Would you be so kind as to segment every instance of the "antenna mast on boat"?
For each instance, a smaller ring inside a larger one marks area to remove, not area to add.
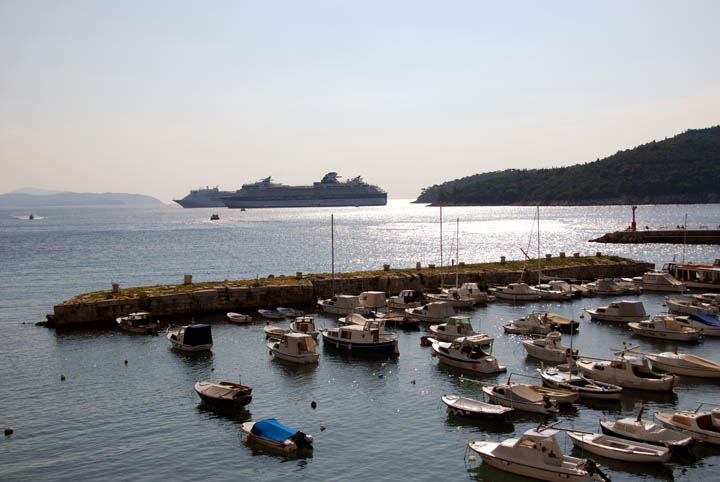
[[[440,206],[440,253],[441,257],[440,261],[441,275],[442,277],[443,257],[443,243],[442,222],[442,203]]]
[[[335,273],[334,266],[334,214],[331,214],[331,266],[332,272],[331,285],[332,295],[334,296],[335,293],[334,288],[334,271]]]
[[[540,235],[539,224],[540,220],[539,207],[539,203],[536,208],[537,226],[537,233],[538,247],[537,245],[538,253],[538,276],[537,285],[539,286],[541,283],[541,262],[540,239]]]
[[[684,265],[685,261],[685,254],[686,240],[687,220],[687,212],[685,215],[685,219],[683,227],[684,234],[683,237],[683,249],[682,262]]]
[[[459,272],[458,274],[459,264],[459,216],[456,220],[456,260],[455,258],[456,274],[455,287],[458,288],[458,280]]]

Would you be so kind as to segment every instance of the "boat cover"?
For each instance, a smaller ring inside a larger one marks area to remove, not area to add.
[[[697,312],[690,315],[690,318],[700,322],[706,325],[720,327],[720,319],[710,314],[699,312]]]
[[[252,434],[279,442],[286,440],[294,436],[298,431],[297,429],[293,429],[280,423],[274,418],[257,421],[253,426],[251,430]]]
[[[196,324],[185,327],[183,343],[187,345],[194,346],[208,344],[212,344],[211,326],[204,324]]]

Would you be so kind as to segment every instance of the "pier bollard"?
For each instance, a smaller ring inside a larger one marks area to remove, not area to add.
[[[559,255],[560,258],[564,258],[566,257],[566,253],[564,252],[560,252]]]
[[[383,266],[383,270],[385,271],[389,271],[390,269],[390,265],[388,264],[384,264]]]
[[[416,262],[416,270],[419,270],[417,271],[421,270],[421,262]]]
[[[302,272],[296,272],[296,276],[295,274],[296,279],[302,279],[302,276],[303,278]]]
[[[119,284],[117,283],[112,283],[112,293],[115,294],[119,294],[120,290]]]
[[[579,252],[575,252],[574,254],[573,252],[573,256],[576,258],[579,258],[580,257],[580,253]]]
[[[506,264],[506,258],[505,256],[501,256],[500,260],[500,264]]]
[[[192,275],[190,274],[185,274],[184,277],[184,283],[185,285],[189,285],[192,284]]]
[[[552,254],[546,254],[545,256],[546,260],[551,260],[552,256]]]

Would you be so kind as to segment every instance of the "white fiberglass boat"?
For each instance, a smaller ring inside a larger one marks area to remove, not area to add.
[[[210,325],[204,324],[192,324],[194,325],[184,326],[177,329],[172,329],[168,328],[167,333],[167,339],[171,342],[172,348],[183,351],[191,352],[208,351],[212,349],[213,343]]]
[[[687,291],[687,286],[668,273],[660,272],[649,272],[640,277],[632,279],[643,291],[678,292],[683,292]]]
[[[677,382],[677,377],[656,372],[650,368],[647,359],[628,356],[624,356],[624,351],[620,351],[621,355],[612,360],[599,361],[581,359],[576,363],[584,376],[607,383],[611,383],[626,388],[631,388],[640,390],[663,391],[672,391]]]
[[[710,443],[720,445],[720,408],[716,408],[709,412],[699,410],[705,404],[701,402],[696,410],[681,410],[669,413],[657,412],[653,416],[666,427],[687,435],[697,441]]]
[[[241,425],[242,432],[246,435],[246,439],[248,443],[253,443],[264,446],[269,449],[284,453],[289,453],[296,452],[300,450],[312,450],[314,441],[312,436],[295,429],[285,426],[273,418],[252,422],[246,422]]]
[[[229,312],[225,314],[230,322],[242,324],[247,323],[252,323],[252,318],[250,315],[237,313],[233,312]]]
[[[440,323],[448,321],[451,317],[455,315],[455,310],[450,304],[443,302],[433,302],[424,306],[413,308],[409,308],[405,310],[406,316],[421,322]]]
[[[503,407],[495,404],[491,404],[458,395],[446,394],[442,396],[441,400],[447,407],[447,413],[458,416],[470,417],[488,419],[504,419],[515,410],[511,408]]]
[[[579,432],[567,431],[568,435],[576,446],[595,454],[614,459],[631,462],[664,462],[668,460],[671,454],[669,448],[640,442],[632,441],[603,434]]]
[[[550,333],[553,329],[546,312],[537,312],[535,311],[519,319],[513,320],[509,323],[503,326],[505,332],[512,334],[539,334],[544,335]]]
[[[615,421],[611,421],[604,418],[600,419],[600,424],[602,432],[612,436],[645,443],[667,447],[673,450],[678,450],[685,449],[694,442],[692,439],[686,435],[671,429],[665,428],[651,421],[642,419],[643,407],[635,418],[631,417],[625,418]]]
[[[649,318],[641,301],[620,301],[618,302],[613,302],[609,305],[605,307],[601,307],[594,309],[586,309],[585,311],[590,315],[592,320],[608,321],[628,323],[629,322],[638,322]]]
[[[609,296],[616,296],[630,294],[638,294],[640,290],[638,286],[631,281],[627,282],[608,278],[603,278],[591,283],[582,284],[582,287],[588,290],[592,295]]]
[[[435,339],[442,341],[452,341],[458,338],[475,336],[481,334],[473,329],[470,318],[465,316],[453,316],[445,323],[437,325],[431,325],[429,329]]]
[[[674,298],[666,297],[665,302],[669,310],[672,312],[686,315],[690,315],[698,312],[713,315],[720,313],[720,306],[710,303],[701,301],[693,297]]]
[[[348,315],[352,313],[359,313],[365,315],[371,314],[371,310],[369,308],[362,306],[359,296],[347,295],[336,295],[331,298],[318,301],[318,304],[324,312],[339,315]]]
[[[691,327],[699,330],[703,336],[720,336],[720,320],[717,316],[705,313],[694,313],[686,317],[682,316],[677,317],[676,320],[681,326]]]
[[[549,396],[540,394],[536,391],[529,389],[526,385],[513,383],[498,385],[486,385],[482,387],[483,392],[488,396],[489,400],[495,403],[518,410],[542,414],[558,413],[557,403],[551,400]]]
[[[423,302],[422,294],[414,290],[402,290],[398,295],[392,296],[386,300],[386,306],[392,309],[399,309],[404,310],[408,308],[413,308],[421,306]]]
[[[622,393],[622,387],[615,385],[587,379],[585,377],[568,372],[559,370],[555,368],[538,369],[544,385],[552,387],[577,392],[581,398],[585,399],[602,400],[620,400]]]
[[[484,462],[500,470],[514,474],[549,481],[555,481],[560,480],[572,482],[584,482],[608,480],[594,462],[588,459],[581,459],[565,455],[555,437],[558,431],[551,429],[543,429],[542,431],[528,430],[518,438],[510,438],[501,442],[481,441],[469,442],[468,447],[479,455]]]
[[[367,319],[365,326],[353,325],[349,325],[331,329],[324,329],[321,331],[324,345],[338,349],[361,353],[365,353],[374,352],[399,354],[397,334],[389,333],[384,330],[384,320],[380,319]]]
[[[437,357],[440,362],[447,365],[471,371],[482,373],[497,373],[506,371],[506,367],[499,365],[497,359],[492,356],[492,349],[493,339],[484,334],[479,334],[474,336],[457,338],[451,342],[444,342],[432,339],[432,355]]]
[[[496,298],[515,301],[532,301],[540,299],[540,295],[526,284],[527,283],[511,283],[506,286],[500,286],[489,290]]]
[[[627,325],[638,335],[655,338],[678,341],[699,341],[700,337],[700,331],[696,329],[678,324],[674,315],[668,314],[655,315],[652,320],[644,320],[640,322],[632,322]]]
[[[653,367],[671,373],[703,378],[720,378],[720,363],[712,360],[688,353],[680,353],[676,352],[646,353],[643,355],[651,362]]]
[[[290,323],[290,332],[310,335],[316,341],[320,332],[316,328],[313,316],[302,316],[298,317]]]
[[[526,350],[529,356],[550,362],[561,363],[566,361],[568,357],[574,356],[578,355],[579,350],[562,345],[561,340],[561,334],[558,332],[551,332],[544,338],[538,338],[526,340],[522,340],[522,344]]]
[[[474,298],[468,297],[461,297],[457,291],[452,292],[430,293],[426,294],[426,298],[431,302],[444,302],[450,304],[454,308],[468,309],[472,308],[475,304]]]
[[[273,356],[283,360],[302,364],[315,363],[319,360],[319,355],[315,349],[315,344],[311,336],[307,334],[297,333],[288,333],[277,339],[271,339],[266,345]]]

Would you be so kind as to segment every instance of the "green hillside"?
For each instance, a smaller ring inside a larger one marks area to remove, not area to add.
[[[432,186],[423,190],[416,202],[476,205],[536,205],[653,204],[684,203],[720,203],[720,125],[710,128],[687,131],[672,138],[657,142],[653,141],[593,162],[560,168],[523,170],[514,169],[478,174]]]

